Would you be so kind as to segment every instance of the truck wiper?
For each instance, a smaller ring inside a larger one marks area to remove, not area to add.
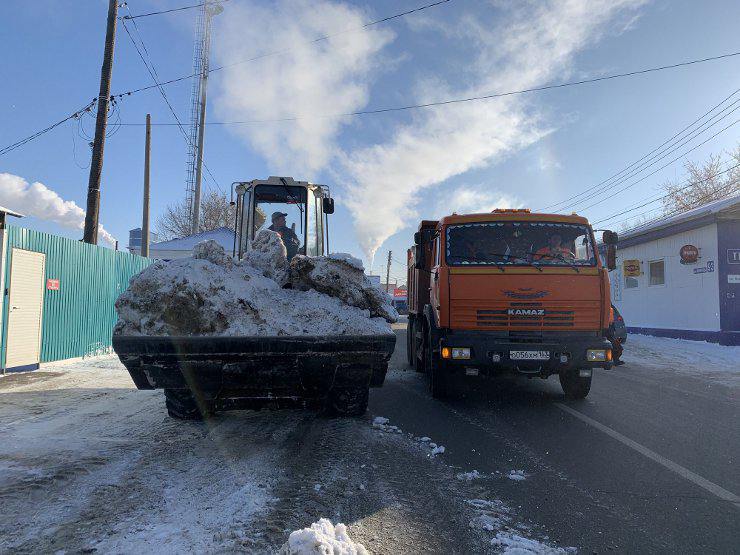
[[[576,273],[580,273],[580,271],[575,263],[567,261],[562,255],[558,256],[547,254],[539,254],[538,257],[543,258],[545,257],[551,259],[561,262],[570,267],[574,269]]]

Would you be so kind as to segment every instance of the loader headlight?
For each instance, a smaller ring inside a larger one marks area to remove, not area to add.
[[[606,349],[587,349],[587,362],[604,362],[608,360],[608,354],[610,354],[610,351]]]

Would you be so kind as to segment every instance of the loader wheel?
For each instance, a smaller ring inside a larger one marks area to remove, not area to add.
[[[184,389],[165,389],[166,408],[170,417],[183,420],[202,420],[204,416],[195,399],[190,390]]]
[[[567,399],[584,399],[588,394],[590,390],[592,381],[592,376],[586,377],[580,377],[577,369],[575,370],[571,370],[561,373],[559,377],[561,385]]]
[[[366,411],[368,406],[369,396],[369,387],[355,387],[353,388],[344,388],[332,390],[330,396],[330,405],[336,415],[343,416],[362,416]]]
[[[426,368],[429,378],[429,389],[431,394],[434,399],[443,399],[447,397],[447,385],[448,377],[446,374],[446,370],[444,363],[434,351],[432,347],[431,334],[426,339],[424,352],[426,359]]]

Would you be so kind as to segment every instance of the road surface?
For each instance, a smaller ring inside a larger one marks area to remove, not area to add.
[[[338,419],[300,410],[224,413],[205,423],[175,422],[166,416],[161,392],[136,391],[119,362],[111,357],[0,378],[0,548],[0,552],[180,552],[184,550],[268,552],[281,547],[290,533],[322,518],[347,523],[350,535],[374,553],[487,553],[518,547],[546,553],[584,552],[730,553],[740,545],[740,434],[740,370],[728,368],[740,350],[668,340],[629,338],[625,366],[597,373],[590,396],[581,402],[565,402],[557,380],[513,379],[463,384],[449,402],[430,399],[424,378],[406,366],[404,329],[397,325],[398,341],[385,387],[372,392],[369,413],[361,419]]]

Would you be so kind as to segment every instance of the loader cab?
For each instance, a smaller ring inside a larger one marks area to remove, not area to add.
[[[281,233],[290,257],[299,254],[318,256],[329,252],[328,235],[328,215],[334,212],[334,205],[328,187],[295,180],[289,177],[278,177],[272,176],[266,180],[255,180],[248,182],[237,182],[232,185],[232,190],[235,195],[236,215],[234,256],[240,258],[251,248],[251,242],[261,229],[271,229]],[[273,215],[277,218],[273,222]]]

